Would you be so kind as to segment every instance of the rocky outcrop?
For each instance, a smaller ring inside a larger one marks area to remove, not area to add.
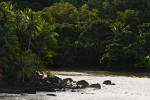
[[[77,82],[70,78],[68,78],[62,79],[56,76],[51,77],[43,78],[43,76],[44,75],[40,74],[42,76],[38,76],[37,80],[33,82],[30,82],[22,84],[16,85],[12,88],[11,87],[9,88],[5,87],[7,88],[0,88],[0,93],[4,93],[19,94],[36,94],[36,92],[49,92],[64,91],[68,90],[72,92],[78,92],[81,90],[79,89],[92,88],[97,89],[101,89],[101,85],[99,83],[95,84],[89,84],[87,81],[83,80],[77,81]],[[103,82],[103,84],[108,85],[116,85],[110,81],[112,80],[107,80]],[[56,95],[50,94],[46,94],[50,96],[54,96]]]

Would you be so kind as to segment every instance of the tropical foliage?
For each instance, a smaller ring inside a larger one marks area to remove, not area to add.
[[[87,69],[87,68],[103,70],[118,70],[131,69],[138,70],[142,68],[146,71],[148,71],[150,67],[149,54],[150,56],[150,0],[37,0],[7,0],[7,2],[4,0],[0,0],[0,79],[3,81],[13,81],[15,82],[20,81],[24,82],[28,80],[32,80],[36,71],[44,70],[44,67],[49,68],[80,68]]]

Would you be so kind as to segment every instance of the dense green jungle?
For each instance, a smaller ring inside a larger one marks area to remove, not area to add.
[[[150,72],[150,4],[150,0],[0,0],[0,78],[1,84],[17,82],[24,82],[28,80],[33,80],[34,76],[37,71],[43,71],[49,69],[70,69],[77,70],[75,69],[90,70],[124,71],[143,72]]]

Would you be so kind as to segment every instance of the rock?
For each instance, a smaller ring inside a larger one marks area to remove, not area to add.
[[[96,84],[92,84],[88,87],[94,88],[101,89],[101,85],[98,83]]]
[[[72,89],[71,92],[76,92],[76,90],[74,89]]]
[[[61,85],[62,79],[56,76],[52,76],[54,77],[45,78],[41,80],[42,87],[43,86],[50,86],[58,88],[62,86]]]
[[[47,78],[47,82],[52,83],[60,84],[62,81],[62,79],[56,76],[51,77]]]
[[[36,74],[36,79],[42,79],[44,76],[44,72],[40,71],[36,71],[35,76]]]
[[[103,84],[108,85],[116,85],[116,84],[111,82],[111,80],[107,80],[103,82]]]
[[[113,85],[117,85],[114,83],[110,84]]]
[[[111,85],[111,80],[106,80],[102,83],[106,85]]]
[[[86,88],[90,85],[89,84],[87,81],[83,80],[77,82],[77,86],[81,86],[81,88]]]
[[[49,96],[58,96],[55,94],[46,94]]]
[[[62,84],[65,86],[66,85],[71,86],[73,82],[74,81],[70,78],[67,78],[62,80]]]
[[[74,89],[80,89],[81,87],[77,85],[77,86],[71,88]]]

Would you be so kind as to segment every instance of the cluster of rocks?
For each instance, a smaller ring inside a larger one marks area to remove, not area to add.
[[[44,87],[42,86],[46,87],[44,86],[49,86],[49,90],[48,88],[46,89],[41,90],[44,91],[51,92],[62,91],[71,90],[71,92],[73,92],[77,89],[93,88],[101,89],[101,85],[99,83],[95,84],[89,84],[87,81],[83,80],[77,81],[77,82],[70,78],[68,78],[62,79],[56,76],[48,78],[44,78],[41,82],[40,80],[40,84],[37,85]]]
[[[15,87],[14,89],[10,88],[10,89],[8,88],[0,89],[0,93],[5,93],[22,94],[26,93],[31,94],[35,94],[37,92],[52,92],[63,91],[70,90],[72,92],[77,92],[77,90],[88,88],[90,88],[101,89],[101,85],[98,83],[94,84],[90,84],[86,81],[85,80],[75,81],[74,80],[70,78],[62,79],[56,76],[52,76],[54,77],[46,77],[44,78],[40,77],[35,81],[30,83],[26,83],[26,84],[18,88]],[[107,80],[103,82],[103,84],[108,85],[116,85],[109,80]],[[54,94],[48,94],[46,95],[53,96],[57,96]]]

